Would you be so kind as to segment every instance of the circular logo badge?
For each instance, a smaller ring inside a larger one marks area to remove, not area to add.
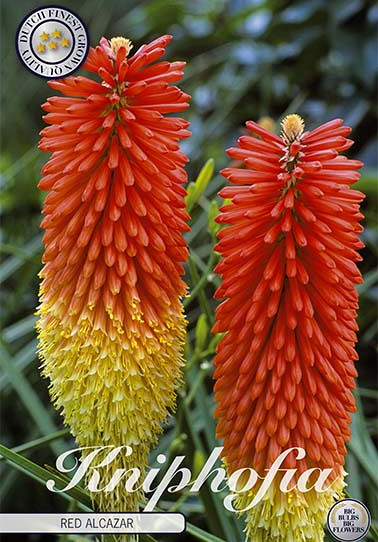
[[[369,530],[371,521],[370,513],[367,507],[362,502],[352,499],[344,499],[335,503],[328,512],[327,521],[328,530],[335,539],[341,541],[359,541],[366,535]]]
[[[89,40],[87,28],[79,16],[70,10],[59,6],[45,6],[37,9],[28,14],[20,24],[16,34],[16,49],[20,60],[29,71],[41,77],[51,79],[64,77],[77,70],[87,57],[89,46]]]

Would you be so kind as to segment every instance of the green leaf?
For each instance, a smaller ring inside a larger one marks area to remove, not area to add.
[[[34,338],[33,340],[26,344],[13,358],[13,362],[18,371],[22,373],[37,357],[37,342]],[[10,383],[8,375],[5,371],[0,377],[0,392],[3,392],[8,389],[11,384]]]
[[[187,212],[190,213],[193,208],[198,202],[200,198],[205,190],[213,174],[214,170],[214,161],[211,157],[205,164],[201,170],[195,182],[191,182],[188,186],[187,191],[187,195],[185,199]]]
[[[357,411],[352,416],[352,435],[348,447],[351,451],[371,481],[374,486],[378,489],[378,482],[376,470],[376,466],[378,463],[378,455],[367,429],[360,398],[357,393],[356,396]]]
[[[186,527],[186,531],[197,539],[202,541],[205,542],[226,542],[226,541],[199,528],[187,522]]]
[[[360,295],[364,295],[368,290],[378,282],[378,269],[373,269],[363,275],[365,276],[363,277],[364,281],[362,284],[358,284],[356,287],[357,290]]]
[[[195,333],[195,349],[198,353],[202,352],[202,351],[205,346],[209,330],[209,325],[208,327],[206,315],[202,313],[199,317],[197,321]]]
[[[37,318],[34,314],[31,314],[9,326],[5,327],[2,331],[2,336],[5,341],[11,343],[23,337],[34,330]]]
[[[208,213],[208,230],[210,234],[215,239],[220,229],[220,226],[215,220],[219,213],[219,207],[216,201],[217,200],[212,200],[210,204],[209,210]]]
[[[370,168],[365,166],[361,172],[361,176],[356,185],[357,189],[367,194],[375,195],[377,194],[378,180],[378,172],[376,168]]]
[[[0,341],[0,365],[6,373],[13,387],[36,425],[39,429],[42,435],[47,435],[57,431],[57,428],[51,419],[49,414],[45,407],[25,376],[19,370],[10,357],[4,344]],[[62,447],[53,441],[50,446],[54,452],[58,454],[62,452]]]
[[[46,482],[51,479],[55,481],[57,489],[62,489],[68,485],[69,478],[63,475],[58,475],[40,466],[28,459],[4,446],[0,444],[0,455],[4,457],[6,461],[13,465],[18,470],[38,481],[45,486]],[[69,500],[74,499],[80,503],[90,511],[92,510],[92,506],[89,494],[77,486],[65,492],[56,493]],[[47,487],[45,491],[49,491]]]
[[[23,256],[19,255],[10,257],[1,264],[0,265],[0,282],[4,281],[8,278],[18,269],[26,262],[32,258],[38,251],[41,247],[41,238],[39,234],[23,247],[24,254]]]
[[[13,448],[12,451],[19,453],[29,452],[44,446],[54,441],[65,437],[71,434],[70,433],[69,429],[63,429],[50,434],[44,437],[38,438],[20,445]]]

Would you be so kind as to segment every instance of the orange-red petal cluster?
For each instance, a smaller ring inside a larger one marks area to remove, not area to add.
[[[189,136],[187,121],[175,116],[163,116],[187,109],[189,96],[172,84],[181,80],[185,63],[160,61],[172,36],[162,36],[129,56],[131,44],[126,38],[101,39],[99,46],[91,50],[83,68],[97,74],[98,80],[77,76],[49,82],[50,86],[67,96],[49,98],[43,106],[49,126],[43,130],[40,148],[53,154],[44,167],[39,187],[48,191],[43,211],[44,251],[38,328],[43,372],[51,381],[51,394],[80,446],[130,445],[134,455],[120,459],[104,477],[109,480],[115,468],[145,468],[149,451],[161,429],[161,424],[175,404],[175,389],[180,381],[185,328],[185,320],[180,298],[187,289],[181,277],[188,251],[182,233],[188,230],[184,199],[186,175],[184,167],[188,159],[179,149],[179,141]],[[136,493],[128,495],[118,487],[114,492],[96,494],[99,507],[110,511],[137,509],[141,495]]]
[[[352,394],[356,372],[353,362],[357,355],[354,349],[357,325],[355,321],[358,302],[354,284],[363,282],[355,262],[362,259],[356,251],[363,246],[357,235],[362,231],[359,207],[363,194],[348,187],[359,178],[361,162],[338,155],[353,143],[345,137],[351,132],[339,118],[303,135],[288,145],[281,138],[249,121],[246,126],[258,137],[244,136],[239,139],[239,147],[227,150],[230,157],[244,160],[246,169],[226,169],[221,172],[234,185],[220,190],[221,197],[232,199],[231,203],[223,207],[217,221],[228,226],[220,231],[216,249],[223,257],[216,270],[222,277],[222,283],[215,296],[226,299],[217,309],[216,332],[227,332],[218,347],[215,365],[217,411],[219,436],[225,439],[225,454],[231,470],[252,465],[259,471],[271,463],[284,448],[300,445],[307,450],[309,461],[323,467],[343,464],[344,443],[349,437],[350,412],[356,408]]]
[[[50,191],[45,201],[43,226],[46,230],[43,241],[46,247],[43,259],[45,266],[43,273],[45,295],[59,305],[64,305],[62,315],[76,314],[85,307],[96,306],[94,321],[106,328],[104,309],[109,310],[122,322],[127,314],[129,297],[139,298],[145,315],[156,320],[157,307],[166,305],[171,297],[184,292],[185,287],[179,276],[182,272],[181,262],[186,260],[187,250],[181,233],[187,230],[183,183],[187,180],[184,166],[188,159],[179,149],[178,140],[189,135],[187,121],[174,117],[164,118],[163,114],[181,111],[188,107],[188,96],[171,83],[182,79],[184,62],[156,62],[163,54],[172,36],[164,36],[143,46],[130,58],[126,57],[127,47],[121,44],[115,53],[106,40],[90,52],[83,68],[98,74],[102,82],[79,76],[49,82],[50,86],[71,97],[51,97],[43,107],[47,114],[43,119],[51,125],[43,130],[40,148],[54,153],[42,170],[44,175],[38,186]]]
[[[351,130],[339,118],[305,133],[302,118],[291,114],[283,122],[282,137],[277,136],[253,122],[246,122],[251,135],[241,137],[236,148],[228,149],[229,157],[244,162],[244,167],[223,169],[222,173],[233,185],[222,189],[219,195],[231,201],[222,207],[217,222],[228,225],[220,231],[216,249],[223,257],[216,269],[223,279],[215,297],[225,299],[218,308],[214,331],[226,333],[217,348],[215,367],[218,437],[224,439],[224,456],[230,473],[242,467],[252,467],[262,475],[283,450],[293,447],[305,448],[307,458],[297,463],[293,452],[286,459],[283,467],[303,470],[311,467],[334,468],[333,478],[340,477],[350,431],[351,413],[356,409],[352,391],[355,386],[356,369],[353,361],[358,357],[355,350],[358,300],[354,284],[363,282],[355,262],[362,260],[357,251],[363,246],[357,235],[362,231],[359,206],[364,194],[349,187],[358,180],[361,162],[339,155],[353,144],[347,137]]]

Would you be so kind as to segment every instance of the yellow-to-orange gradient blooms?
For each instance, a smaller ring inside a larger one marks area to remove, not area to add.
[[[221,230],[216,248],[223,257],[216,269],[223,279],[216,297],[225,299],[218,308],[214,332],[226,332],[218,347],[215,364],[218,437],[224,439],[224,457],[229,473],[250,466],[262,476],[281,452],[292,447],[302,447],[308,456],[297,464],[295,451],[286,458],[284,468],[299,468],[298,474],[310,468],[332,469],[332,486],[322,494],[314,489],[303,493],[293,488],[289,493],[280,492],[278,476],[262,501],[247,513],[247,532],[251,542],[320,542],[324,536],[323,525],[332,502],[343,490],[345,444],[350,435],[351,412],[356,408],[351,389],[355,387],[355,358],[357,293],[354,284],[363,282],[355,262],[361,259],[357,252],[363,245],[357,236],[361,231],[359,205],[364,195],[348,186],[358,181],[361,162],[339,155],[353,144],[346,137],[351,131],[340,118],[304,133],[304,123],[298,115],[290,115],[283,120],[281,138],[253,122],[246,122],[251,135],[239,138],[239,147],[227,150],[230,157],[241,161],[244,167],[224,169],[222,173],[233,185],[221,190],[220,195],[232,201],[223,207],[217,222],[228,225]],[[240,500],[240,507],[245,508],[254,495],[252,491]]]
[[[161,424],[175,404],[175,390],[180,380],[185,324],[180,298],[186,291],[181,263],[187,259],[187,249],[182,233],[188,230],[184,199],[185,165],[188,159],[179,149],[179,140],[190,135],[187,130],[188,122],[175,116],[164,117],[164,113],[176,113],[188,108],[188,96],[172,84],[182,79],[184,62],[159,61],[172,36],[162,36],[130,56],[131,42],[123,38],[102,39],[97,47],[91,50],[83,68],[98,75],[98,80],[82,77],[70,77],[48,83],[67,97],[50,97],[43,106],[49,126],[42,131],[41,149],[52,154],[44,168],[39,187],[48,191],[43,211],[44,245],[38,328],[43,374],[49,378],[52,397],[80,446],[113,445],[132,445],[133,454],[103,469],[103,483],[109,480],[115,468],[145,467],[149,451],[161,429]],[[99,509],[110,511],[137,510],[142,494],[128,493],[119,485],[112,493],[96,493],[95,504]]]

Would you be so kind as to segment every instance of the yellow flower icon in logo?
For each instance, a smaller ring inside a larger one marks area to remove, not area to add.
[[[55,30],[50,32],[46,32],[45,29],[40,36],[41,41],[36,45],[36,49],[38,53],[45,53],[47,50],[59,52],[60,48],[64,49],[68,49],[71,44],[70,40],[66,37],[62,31],[55,28]]]

